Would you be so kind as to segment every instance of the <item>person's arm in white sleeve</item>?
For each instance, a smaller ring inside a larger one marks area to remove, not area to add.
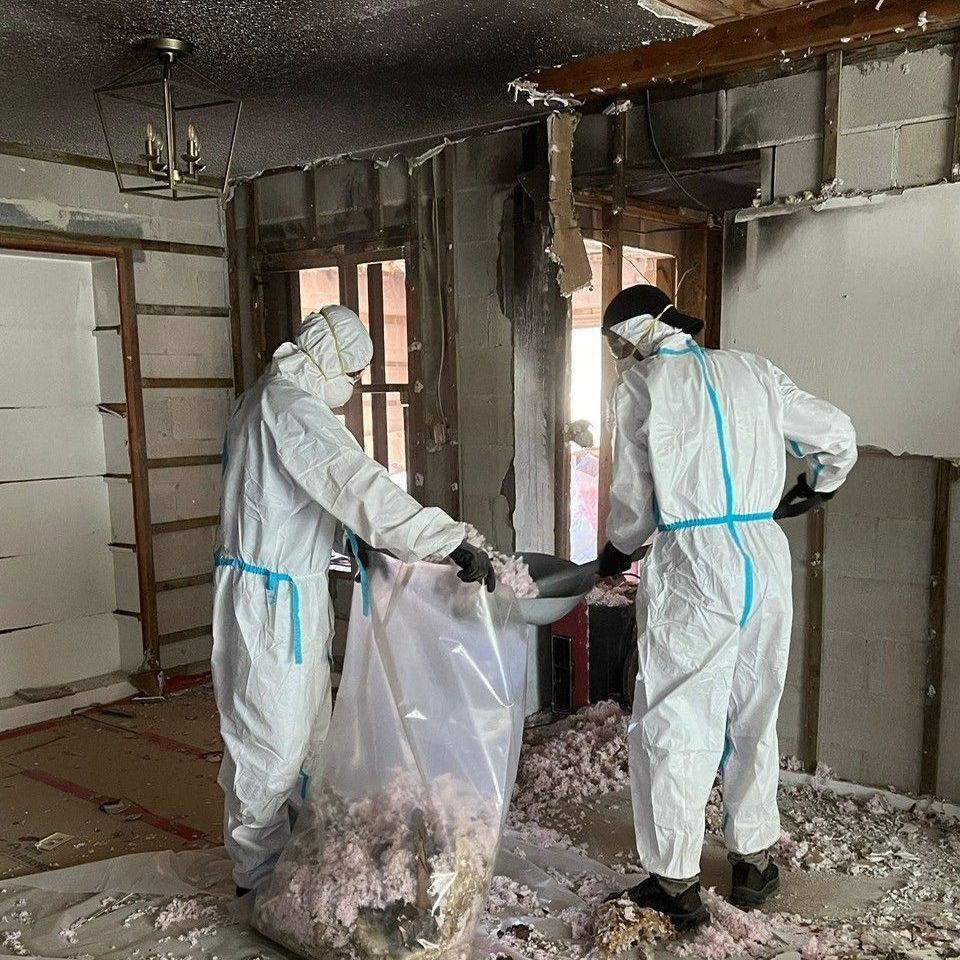
[[[833,493],[841,486],[857,460],[856,434],[850,418],[842,411],[828,402],[802,391],[781,371],[771,364],[782,405],[784,438],[792,454],[804,460],[807,466],[807,483],[814,492],[825,494]]]
[[[649,462],[646,434],[644,424],[649,411],[645,393],[641,396],[622,385],[617,391],[616,406],[617,421],[614,443],[613,465],[608,518],[606,528],[607,540],[621,553],[630,556],[643,546],[656,529],[657,521],[654,503],[654,487]]]
[[[384,467],[366,455],[346,428],[330,410],[308,400],[293,405],[278,417],[274,432],[279,457],[292,478],[318,503],[342,524],[371,546],[388,551],[404,562],[444,559],[459,547],[466,537],[465,526],[436,507],[424,507],[392,481]]]

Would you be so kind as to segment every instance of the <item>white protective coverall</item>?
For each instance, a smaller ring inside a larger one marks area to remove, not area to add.
[[[221,519],[215,563],[213,677],[225,750],[219,780],[225,795],[224,837],[238,886],[254,890],[270,872],[288,839],[291,821],[301,803],[327,731],[331,710],[330,649],[333,632],[333,610],[328,588],[328,569],[338,521],[373,546],[387,549],[405,562],[445,558],[465,539],[465,527],[437,508],[424,508],[392,482],[385,469],[368,457],[330,408],[345,404],[353,389],[348,373],[358,372],[372,360],[373,344],[353,311],[335,305],[307,318],[295,343],[281,345],[264,375],[242,396],[229,423],[225,440]]]
[[[779,767],[776,721],[787,666],[792,614],[791,567],[787,538],[771,517],[785,486],[785,445],[808,461],[810,485],[818,492],[836,491],[857,459],[855,432],[848,417],[832,405],[801,391],[769,360],[742,352],[702,350],[689,335],[646,315],[616,324],[611,330],[635,345],[645,359],[622,361],[615,402],[616,432],[607,539],[629,556],[659,530],[641,570],[637,599],[639,670],[629,734],[631,782],[639,860],[648,872],[679,881],[699,875],[706,804],[718,770],[722,765],[725,842],[734,853],[754,854],[776,843],[780,832],[776,795]]]

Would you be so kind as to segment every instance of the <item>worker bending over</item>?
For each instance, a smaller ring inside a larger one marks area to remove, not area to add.
[[[212,671],[225,751],[218,781],[225,794],[224,841],[233,862],[238,895],[258,887],[273,868],[289,836],[292,820],[303,799],[327,732],[331,710],[330,666],[334,616],[328,586],[328,570],[338,522],[356,537],[407,562],[450,557],[461,567],[461,580],[494,584],[489,558],[465,542],[465,527],[438,508],[424,508],[394,483],[384,468],[369,458],[333,411],[350,401],[355,383],[374,355],[372,341],[356,313],[342,306],[329,306],[305,319],[295,342],[281,345],[263,376],[241,397],[229,423],[224,446],[224,475],[215,575]]]
[[[679,929],[692,929],[710,919],[699,895],[699,875],[707,802],[719,768],[723,780],[724,834],[733,868],[732,901],[741,906],[759,906],[778,886],[778,871],[766,852],[779,838],[777,715],[787,667],[792,615],[791,565],[787,539],[773,518],[784,487],[785,447],[806,461],[807,473],[788,496],[811,505],[834,494],[857,459],[855,432],[848,417],[830,404],[801,391],[775,365],[758,356],[728,350],[704,350],[692,339],[703,323],[680,313],[657,287],[638,285],[622,291],[604,312],[603,331],[620,360],[615,406],[616,431],[607,543],[601,557],[601,577],[621,573],[630,565],[629,557],[659,530],[642,569],[637,596],[639,663],[629,735],[631,787],[639,858],[651,877],[628,892],[636,904],[666,913]]]

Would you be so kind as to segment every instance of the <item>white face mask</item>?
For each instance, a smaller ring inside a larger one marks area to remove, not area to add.
[[[338,409],[346,405],[352,397],[354,392],[354,378],[344,375],[325,379],[322,386],[322,394],[324,402],[332,409]]]

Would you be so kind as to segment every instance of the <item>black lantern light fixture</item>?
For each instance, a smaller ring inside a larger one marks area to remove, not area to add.
[[[177,200],[219,197],[226,191],[239,123],[241,101],[183,61],[192,50],[190,42],[171,38],[147,37],[139,46],[151,55],[147,62],[94,90],[100,120],[120,191]]]

